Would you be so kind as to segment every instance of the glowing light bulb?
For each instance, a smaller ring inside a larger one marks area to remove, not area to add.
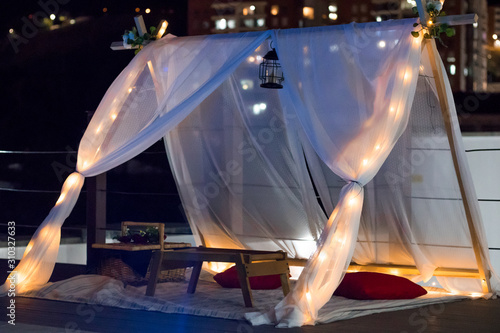
[[[380,145],[376,145],[375,148],[375,150],[380,150]]]
[[[428,26],[432,26],[433,25],[433,21],[431,20],[430,20],[427,22]]]
[[[78,177],[78,175],[74,174],[72,175],[70,175],[67,180],[67,184],[70,186],[74,186],[72,185],[76,184]]]
[[[351,206],[355,205],[357,200],[356,201],[356,197],[352,197],[348,202],[349,206]]]
[[[101,125],[100,124],[96,130],[96,134],[98,134],[99,133],[101,129]]]
[[[391,269],[390,272],[390,274],[395,275],[399,275],[399,271],[396,269]]]
[[[364,166],[366,166],[368,163],[368,159],[365,159],[362,161]]]
[[[151,11],[150,7],[149,9],[148,7],[145,11],[146,14],[149,14]]]
[[[132,92],[133,88],[129,88],[128,91],[129,94]]]
[[[390,110],[389,110],[392,114],[395,110],[395,108],[394,107],[390,107]]]
[[[255,61],[255,57],[251,56],[249,58],[248,56],[248,61],[252,63]]]
[[[327,257],[325,253],[321,253],[319,257],[320,262],[323,262],[326,258]]]
[[[311,302],[312,299],[311,296],[310,292],[306,292],[306,297],[309,303],[310,302]]]
[[[54,14],[50,14],[50,18],[51,20],[55,20],[56,19],[56,15]]]
[[[117,116],[116,114],[112,114],[111,117],[112,120],[114,120],[118,117]]]
[[[27,246],[25,250],[24,255],[27,255],[31,250],[33,246],[33,243],[30,242]]]
[[[65,198],[66,194],[64,193],[62,193],[56,203],[56,205],[60,204]]]
[[[168,22],[165,20],[163,20],[160,24],[160,28],[159,26],[158,31],[157,38],[160,39],[164,34],[165,33],[168,26]]]

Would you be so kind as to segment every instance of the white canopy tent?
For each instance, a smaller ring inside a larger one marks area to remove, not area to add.
[[[292,292],[269,314],[251,317],[252,323],[279,323],[282,327],[314,324],[317,312],[332,295],[350,264],[357,264],[357,269],[399,269],[401,274],[412,274],[416,280],[438,275],[442,285],[450,291],[491,295],[500,292],[499,278],[491,271],[487,245],[473,186],[465,158],[451,92],[433,41],[411,37],[414,19],[327,27],[177,38],[169,35],[145,47],[115,80],[104,97],[86,131],[79,147],[77,171],[68,177],[55,206],[33,236],[15,273],[18,293],[44,285],[52,273],[59,246],[61,226],[77,200],[84,178],[100,174],[131,159],[163,137],[170,163],[187,216],[197,244],[212,247],[285,250],[291,258],[309,259]],[[284,90],[267,90],[258,87],[257,76],[259,60],[269,49],[270,40],[276,48],[285,75]]]

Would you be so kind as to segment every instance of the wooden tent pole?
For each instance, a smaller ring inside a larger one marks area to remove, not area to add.
[[[490,272],[483,259],[482,253],[478,236],[471,212],[471,202],[468,194],[465,189],[463,182],[464,173],[458,162],[458,158],[455,143],[457,138],[453,135],[451,123],[452,121],[452,116],[450,112],[450,105],[446,91],[443,72],[441,66],[439,55],[436,45],[435,40],[424,40],[424,46],[427,50],[429,55],[439,101],[449,143],[455,171],[457,178],[461,194],[471,238],[473,248],[478,267],[479,274],[481,279],[481,285],[484,293],[489,293],[492,291],[490,283]]]

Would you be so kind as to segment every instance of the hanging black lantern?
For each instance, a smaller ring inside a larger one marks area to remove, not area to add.
[[[259,78],[261,81],[260,87],[271,89],[282,89],[283,85],[281,84],[284,80],[283,72],[282,71],[281,66],[278,61],[279,60],[276,52],[274,48],[266,54],[263,58],[263,62],[259,65]]]

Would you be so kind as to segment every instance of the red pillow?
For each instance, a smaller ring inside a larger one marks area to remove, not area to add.
[[[280,275],[269,275],[265,276],[257,276],[249,278],[250,285],[252,290],[258,290],[275,289],[281,287],[281,282]],[[233,266],[223,272],[219,273],[214,276],[214,280],[220,285],[225,288],[241,288],[237,273],[235,265]]]
[[[334,295],[353,299],[364,300],[387,299],[412,299],[424,295],[428,292],[420,286],[405,278],[397,276],[379,273],[369,272],[358,272],[354,273],[346,273],[342,281],[334,293]]]

